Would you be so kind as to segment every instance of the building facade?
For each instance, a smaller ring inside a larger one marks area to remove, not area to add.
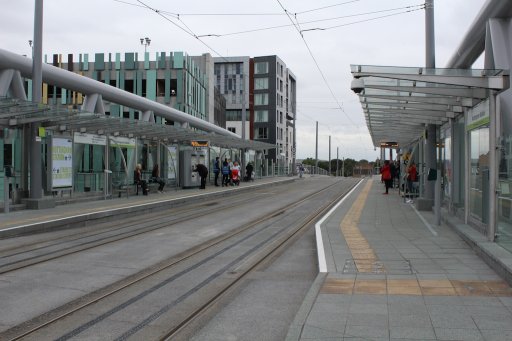
[[[249,86],[250,82],[249,57],[216,57],[214,60],[214,82],[215,86],[226,99],[226,129],[247,139],[251,139],[250,132],[250,125],[251,119],[249,107],[250,101],[249,102],[250,95]],[[242,129],[242,122],[245,121],[245,132]],[[245,110],[245,120],[242,117]]]
[[[94,53],[94,61],[89,61],[89,54],[80,54],[77,62],[72,54],[67,55],[65,60],[62,55],[53,54],[52,66],[59,67],[102,82],[179,110],[206,121],[214,123],[214,110],[215,104],[214,85],[211,81],[213,73],[213,64],[212,57],[208,54],[192,57],[182,52],[157,52],[155,60],[150,60],[149,52],[145,53],[143,61],[139,61],[137,53],[125,52],[122,59],[121,53]],[[54,105],[78,106],[82,105],[83,99],[81,94],[52,86],[43,85],[43,103]],[[123,118],[139,119],[141,114],[134,110],[105,102],[105,114]],[[157,123],[174,124],[161,118],[157,118]]]
[[[281,59],[276,55],[250,58],[246,57],[214,58],[216,85],[226,98],[226,128],[242,136],[242,113],[244,107],[246,112],[245,123],[245,138],[269,143],[276,146],[276,150],[270,150],[264,157],[279,166],[289,167],[293,164],[295,155],[296,86],[296,77]],[[244,93],[244,88],[249,90]]]

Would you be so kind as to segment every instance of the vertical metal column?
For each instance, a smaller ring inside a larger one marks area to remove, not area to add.
[[[495,241],[497,218],[496,220],[497,210],[497,183],[499,164],[499,155],[500,151],[497,142],[499,122],[497,118],[497,114],[496,91],[492,90],[490,92],[490,103],[489,114],[490,118],[489,135],[489,200],[489,218],[488,241]]]
[[[336,166],[336,177],[338,177],[339,171],[339,147],[337,147],[337,151]]]
[[[329,177],[331,174],[331,137],[329,134],[329,158],[328,156],[329,163],[328,167],[329,173]]]
[[[318,174],[318,121],[316,121],[316,141],[315,158],[316,162],[315,163],[315,173]]]
[[[246,93],[245,88],[245,80],[246,78],[244,77],[243,89],[242,94],[242,139],[245,144],[246,134],[245,130],[246,126],[246,104],[245,97]],[[241,160],[240,175],[242,179],[245,177],[245,165],[246,167],[245,153],[246,149],[242,147],[241,152]]]
[[[43,20],[43,0],[35,0],[34,27],[34,35],[33,40],[34,44],[33,53],[32,92],[33,96],[32,101],[36,103],[40,103],[42,99],[42,42]],[[31,142],[30,155],[30,198],[34,199],[38,199],[42,198],[42,183],[41,150],[41,140],[39,136],[39,129],[40,125],[37,123],[32,123],[30,126],[30,138]]]

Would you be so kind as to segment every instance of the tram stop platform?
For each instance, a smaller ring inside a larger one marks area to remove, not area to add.
[[[320,271],[288,331],[287,340],[512,340],[512,290],[510,286],[512,255],[496,244],[488,242],[484,236],[445,213],[440,227],[434,224],[435,218],[432,212],[418,212],[412,204],[404,202],[397,189],[390,189],[389,195],[383,195],[384,186],[377,177],[361,182],[347,198],[317,229]]]
[[[157,211],[164,207],[170,207],[193,201],[209,200],[224,195],[226,191],[235,191],[239,192],[250,191],[256,187],[258,188],[276,185],[295,181],[297,177],[282,176],[284,177],[270,177],[260,178],[250,182],[241,182],[239,186],[229,187],[217,187],[212,184],[207,184],[206,189],[202,190],[198,188],[182,189],[166,187],[164,193],[152,192],[146,196],[142,194],[105,199],[77,202],[59,205],[55,207],[35,210],[30,209],[18,210],[7,213],[0,213],[0,238],[22,235],[27,233],[48,231],[71,226],[76,227],[101,218],[102,221],[115,220],[117,216],[122,215],[126,217]]]

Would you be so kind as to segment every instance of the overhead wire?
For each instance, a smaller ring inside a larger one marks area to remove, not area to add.
[[[302,14],[325,9],[335,7],[342,5],[349,4],[349,3],[358,2],[362,0],[350,0],[352,1],[347,1],[345,2],[332,5],[325,6],[317,8],[295,13],[293,14]]]
[[[338,101],[332,89],[327,80],[325,75],[319,65],[309,45],[305,39],[300,31],[300,29],[293,21],[285,7],[281,4],[280,0],[276,0],[287,15],[289,19],[294,25],[306,47],[317,68],[331,94],[332,97],[335,101],[337,105],[340,109],[354,126],[356,126],[352,119],[347,115]]]

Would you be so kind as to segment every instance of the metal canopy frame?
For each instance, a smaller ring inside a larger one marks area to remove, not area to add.
[[[354,79],[351,86],[353,91],[358,93],[365,118],[374,146],[378,147],[390,141],[397,142],[399,147],[410,145],[422,136],[426,125],[431,124],[440,125],[464,112],[465,108],[471,108],[489,96],[491,91],[502,91],[510,86],[508,73],[503,70],[449,69],[414,67],[351,65],[351,69]]]
[[[58,132],[86,132],[101,135],[111,135],[142,138],[167,141],[171,143],[189,143],[196,140],[209,141],[210,145],[226,148],[246,148],[254,150],[262,150],[275,148],[275,145],[258,141],[244,140],[239,138],[180,127],[155,123],[141,120],[135,120],[73,110],[61,107],[55,107],[7,97],[0,97],[0,128],[18,128],[27,123],[38,122],[46,129]]]

